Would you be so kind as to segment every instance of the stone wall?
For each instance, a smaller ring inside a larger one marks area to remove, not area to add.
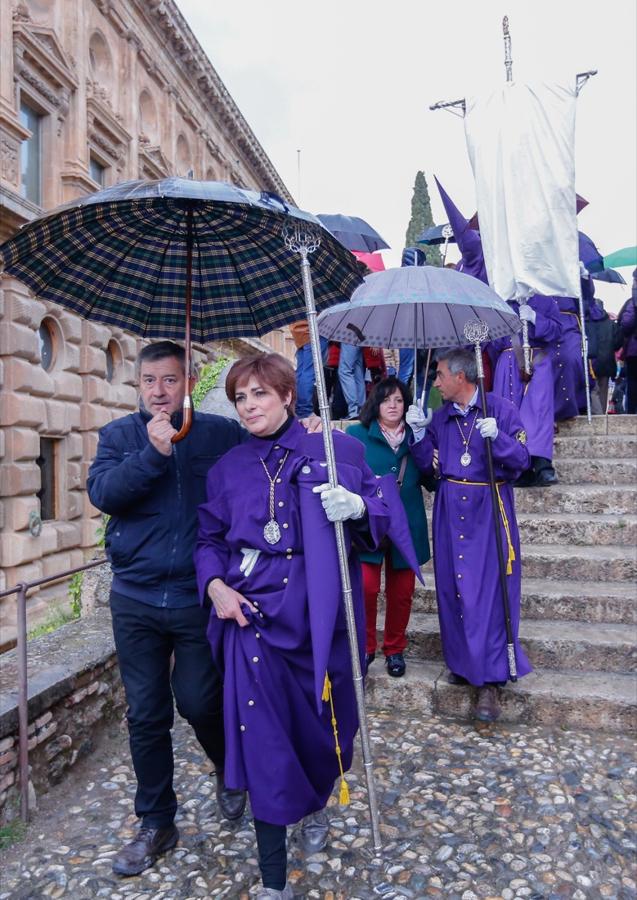
[[[291,201],[290,194],[172,0],[116,0],[2,0],[0,10],[0,243],[44,210],[122,180],[180,175],[229,181],[242,186],[273,191]],[[83,563],[91,553],[101,518],[85,493],[86,473],[95,453],[100,426],[136,408],[133,361],[140,345],[136,338],[115,328],[87,322],[33,296],[21,283],[0,273],[0,591],[19,582],[39,579]],[[29,197],[30,184],[22,169],[22,152],[33,148],[33,134],[20,113],[24,103],[38,118],[40,139],[39,198]],[[67,585],[59,584],[30,592],[27,611],[30,627],[50,615],[52,605],[68,605]],[[54,513],[44,518],[40,498],[41,476],[37,461],[44,441],[54,441]],[[16,634],[14,596],[0,601],[0,650],[11,646]],[[278,331],[253,347],[294,352],[289,337]],[[40,331],[44,327],[51,340],[51,358],[44,364]],[[207,348],[198,358],[213,358],[215,351]]]
[[[64,777],[76,762],[95,748],[105,727],[110,723],[123,721],[125,701],[115,655],[110,624],[110,611],[106,606],[96,609],[89,615],[29,644],[29,720],[30,808],[34,806],[39,796]],[[0,823],[13,819],[19,812],[17,680],[17,662],[14,650],[0,657],[0,674],[4,688],[0,708]]]

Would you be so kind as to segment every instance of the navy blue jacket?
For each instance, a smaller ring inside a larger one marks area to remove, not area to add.
[[[238,422],[220,416],[195,413],[191,430],[184,440],[174,445],[170,458],[158,452],[149,441],[146,426],[151,417],[143,411],[113,421],[100,430],[97,454],[90,468],[87,484],[88,494],[93,505],[111,516],[106,531],[106,551],[113,570],[112,588],[114,592],[154,606],[175,608],[198,605],[198,598],[193,559],[193,553],[198,527],[197,509],[206,499],[206,477],[211,466],[228,450],[244,440],[246,434]]]

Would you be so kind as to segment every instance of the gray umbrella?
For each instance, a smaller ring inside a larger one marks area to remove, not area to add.
[[[479,320],[488,326],[490,340],[511,335],[521,329],[520,318],[492,289],[477,279],[451,269],[424,266],[394,268],[368,275],[354,292],[350,302],[341,303],[326,310],[318,317],[319,333],[328,339],[357,345],[393,348],[439,348],[468,345],[462,330],[467,322]]]

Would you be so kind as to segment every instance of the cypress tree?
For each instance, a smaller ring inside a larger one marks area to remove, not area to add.
[[[428,265],[440,266],[442,261],[439,245],[431,245],[417,244],[416,239],[423,231],[434,225],[428,188],[425,176],[423,171],[418,171],[416,175],[411,203],[411,218],[406,232],[405,247],[417,246],[425,251]]]

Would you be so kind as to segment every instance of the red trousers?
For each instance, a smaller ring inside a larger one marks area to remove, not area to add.
[[[385,586],[386,608],[383,650],[385,656],[403,652],[407,646],[406,631],[410,615],[415,584],[415,573],[410,569],[393,569],[390,553],[385,556]],[[380,590],[382,563],[375,564],[362,562],[362,567],[366,617],[366,653],[375,653],[377,644],[376,630],[378,594]]]

